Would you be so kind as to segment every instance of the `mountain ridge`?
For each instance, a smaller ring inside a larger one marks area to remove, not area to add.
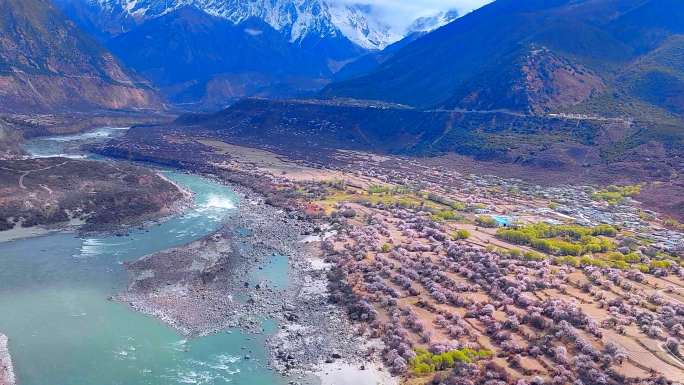
[[[162,109],[161,99],[143,80],[122,67],[114,56],[94,40],[87,36],[48,1],[44,0],[1,0],[0,5],[0,65],[0,95],[3,101],[0,106],[0,110],[13,112],[26,111],[87,110],[94,109]]]
[[[399,38],[391,33],[389,27],[369,14],[367,7],[329,2],[328,0],[258,0],[249,2],[233,0],[59,0],[59,4],[81,23],[89,22],[95,25],[99,24],[113,36],[121,32],[108,26],[107,19],[114,20],[126,30],[131,28],[136,24],[161,16],[186,6],[193,6],[211,15],[225,19],[235,24],[239,24],[251,18],[259,18],[276,30],[282,32],[290,42],[302,44],[312,40],[330,38],[345,38],[364,49],[370,50],[381,49]]]
[[[577,112],[586,112],[585,105],[611,93],[621,93],[632,99],[641,99],[618,81],[628,75],[625,70],[673,36],[684,33],[684,7],[675,1],[631,0],[582,0],[524,1],[498,0],[420,38],[404,47],[371,73],[352,79],[331,84],[320,94],[324,97],[344,97],[382,100],[421,107],[470,108],[487,105],[491,108],[505,108],[513,94],[523,95],[525,89],[535,88],[535,81],[547,84],[540,89],[547,94],[534,100],[550,100],[562,94],[567,103],[538,103],[531,99],[525,104],[517,104],[516,110],[522,112],[568,111],[579,105]],[[543,79],[533,77],[524,81],[522,74],[528,70],[518,58],[529,54],[535,49],[541,49],[557,63],[564,63],[562,72],[556,67]],[[503,89],[500,81],[504,79],[519,78],[519,83],[509,83],[507,89]],[[588,90],[575,88],[590,78],[593,85]],[[565,79],[554,83],[553,77]],[[485,80],[497,78],[498,82]]]
[[[239,24],[233,24],[222,18],[212,16],[192,6],[187,6],[148,21],[138,27],[111,40],[108,47],[128,65],[152,81],[176,104],[201,103],[205,105],[222,107],[229,101],[248,95],[292,96],[298,90],[309,89],[313,92],[322,86],[322,81],[331,75],[327,62],[316,54],[283,40],[280,34],[266,23],[256,18],[250,18]]]
[[[349,76],[329,85],[318,94],[318,100],[305,103],[283,102],[238,103],[211,121],[218,129],[251,122],[248,129],[229,134],[241,138],[250,136],[250,129],[261,130],[260,137],[272,132],[287,142],[286,134],[296,137],[304,136],[309,123],[323,141],[332,141],[331,147],[346,145],[341,137],[358,129],[371,130],[380,137],[401,128],[410,114],[412,124],[430,128],[420,133],[424,139],[417,146],[403,146],[400,138],[394,139],[391,151],[422,155],[454,153],[543,168],[608,169],[612,163],[629,164],[633,175],[641,173],[633,167],[642,167],[650,176],[659,177],[681,169],[680,159],[684,149],[684,5],[676,0],[525,0],[498,0],[433,31],[388,48],[384,55],[367,55],[339,71]],[[384,142],[377,140],[363,146],[363,150],[383,149]],[[329,127],[338,131],[330,134],[318,127]],[[302,122],[304,128],[290,125],[292,121]],[[253,141],[269,141],[251,136]],[[649,15],[642,21],[637,14]],[[381,106],[398,106],[392,110]]]

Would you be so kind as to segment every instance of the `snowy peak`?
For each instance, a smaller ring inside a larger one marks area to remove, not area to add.
[[[408,27],[407,31],[407,35],[418,32],[429,32],[450,23],[460,17],[460,16],[457,10],[452,10],[444,12],[439,12],[431,16],[421,17],[417,19]]]
[[[340,4],[327,0],[153,0],[85,0],[111,14],[121,13],[139,22],[144,20],[158,17],[185,6],[194,6],[209,14],[229,20],[236,24],[255,17],[262,20],[288,36],[291,42],[298,42],[310,37],[322,38],[343,36],[365,49],[381,49],[400,38],[390,33],[390,27],[382,23],[371,15],[372,8],[366,5]]]
[[[398,40],[402,37],[391,32],[390,27],[371,15],[372,11],[372,6],[357,4],[351,5],[339,4],[331,7],[331,19],[333,24],[350,40],[364,48],[369,49],[383,49],[388,45]]]

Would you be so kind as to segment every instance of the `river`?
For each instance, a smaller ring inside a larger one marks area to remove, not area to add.
[[[121,263],[139,258],[144,255],[191,242],[216,230],[237,205],[237,198],[229,188],[199,176],[164,170],[165,176],[194,193],[194,206],[184,213],[159,224],[132,231],[127,237],[105,234],[82,236],[70,233],[53,233],[37,237],[0,243],[0,331],[8,336],[17,379],[20,385],[136,385],[213,384],[276,385],[288,382],[268,368],[264,334],[252,335],[233,330],[205,337],[188,340],[154,318],[133,311],[127,306],[106,299],[126,286],[127,277]],[[35,139],[28,142],[25,148],[34,156],[41,157],[57,155],[77,158],[90,157],[77,148],[81,144],[120,135],[125,130],[104,128],[79,135]],[[269,271],[275,277],[287,277],[287,263],[279,263],[281,271]],[[272,321],[264,320],[264,326],[267,330],[276,328]]]

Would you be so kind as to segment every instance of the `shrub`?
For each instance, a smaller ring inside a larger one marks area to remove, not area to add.
[[[546,259],[547,258],[543,255],[539,253],[531,251],[524,253],[524,255],[525,259],[529,261],[542,261]]]
[[[422,375],[431,373],[435,371],[434,367],[428,364],[424,363],[420,362],[422,363],[413,364],[411,365],[411,369],[415,374]]]
[[[663,260],[661,261],[652,261],[650,264],[650,268],[653,269],[666,269],[670,268],[672,264],[671,263],[670,261]]]
[[[465,229],[461,229],[456,231],[452,234],[452,239],[455,240],[464,240],[469,238],[470,237],[470,233],[466,230]]]
[[[433,219],[438,221],[443,220],[454,220],[458,218],[458,216],[454,211],[450,210],[442,210],[432,215]]]
[[[442,205],[451,207],[452,209],[461,211],[466,209],[466,206],[463,202],[457,201],[438,195],[432,193],[428,193],[427,198],[428,200]]]
[[[609,266],[608,263],[602,260],[594,258],[587,256],[585,256],[580,259],[580,265],[585,266],[594,266],[602,268],[606,268]]]
[[[480,226],[490,228],[494,228],[498,227],[498,223],[493,217],[484,215],[476,217],[475,222]]]
[[[611,267],[622,270],[626,270],[630,268],[630,266],[627,262],[620,260],[618,261],[611,261],[610,264]]]
[[[346,208],[348,209],[343,209],[339,211],[340,215],[341,215],[346,218],[350,219],[356,217],[357,215],[357,211],[351,208]]]
[[[520,230],[512,229],[505,229],[498,232],[497,236],[502,239],[515,244],[523,245],[530,244],[533,238],[531,234],[526,233]]]
[[[551,241],[551,243],[556,249],[557,247],[559,255],[564,255],[579,256],[583,254],[583,247],[580,245],[567,242],[563,241]]]
[[[684,225],[682,224],[678,221],[672,218],[668,218],[663,221],[664,226],[668,228],[681,231],[684,230]]]
[[[614,227],[609,225],[603,224],[604,225],[599,225],[593,228],[592,231],[592,235],[597,236],[601,235],[606,236],[613,237],[617,235],[617,231]]]
[[[489,358],[493,355],[490,351],[483,349],[478,350],[466,348],[447,351],[443,353],[436,354],[423,349],[415,349],[416,355],[410,362],[410,367],[413,373],[421,375],[428,374],[438,370],[445,370],[454,368],[457,364],[468,363],[472,363],[479,359]]]
[[[368,193],[373,194],[379,194],[391,192],[389,186],[375,185],[370,185],[368,188]]]
[[[565,257],[559,257],[554,260],[554,263],[558,265],[568,265],[574,267],[581,267],[579,258],[575,257],[567,256],[563,256]]]
[[[463,203],[458,201],[455,201],[450,203],[450,207],[451,207],[456,210],[461,211],[462,211],[466,210],[467,206]]]
[[[627,197],[634,197],[640,194],[641,190],[641,186],[637,185],[617,186],[612,185],[604,190],[600,190],[592,195],[592,199],[605,201],[611,204],[617,204],[623,201]]]
[[[637,263],[641,261],[641,257],[636,253],[633,252],[625,255],[619,252],[612,252],[608,254],[607,253],[606,257],[611,263],[617,266],[627,266],[628,268],[630,264]],[[617,267],[622,268],[624,267]]]

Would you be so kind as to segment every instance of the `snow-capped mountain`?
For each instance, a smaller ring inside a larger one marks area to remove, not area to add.
[[[409,35],[416,32],[429,32],[450,23],[455,20],[460,16],[457,10],[451,10],[445,12],[443,11],[438,13],[431,16],[421,17],[415,20],[408,28],[406,34]]]
[[[326,0],[156,0],[59,0],[63,2],[88,2],[91,7],[99,7],[101,11],[115,19],[131,18],[138,22],[158,17],[186,6],[193,6],[211,15],[226,19],[238,24],[250,18],[260,19],[287,36],[291,42],[298,42],[312,38],[332,38],[345,37],[357,45],[366,49],[381,49],[400,38],[390,32],[390,28],[372,16],[370,7],[366,5],[343,4]]]
[[[391,31],[390,26],[382,22],[371,15],[372,7],[368,5],[355,4],[353,5],[339,4],[330,6],[331,21],[340,30],[345,37],[357,44],[367,49],[383,49],[390,44],[399,40],[403,37]]]

